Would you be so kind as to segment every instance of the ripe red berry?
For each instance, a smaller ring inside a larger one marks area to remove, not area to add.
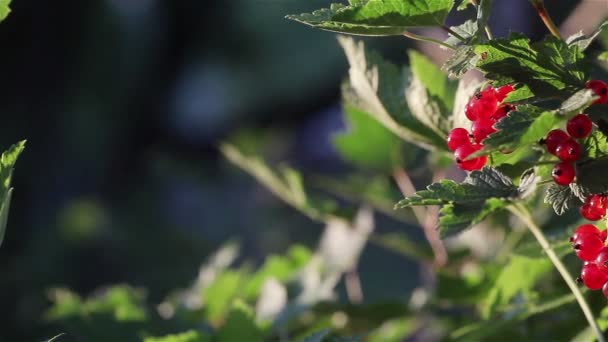
[[[488,118],[495,112],[498,107],[498,102],[491,87],[477,94],[473,97],[471,99],[467,105],[465,110],[465,114],[469,120],[474,121],[479,119]]]
[[[459,147],[464,145],[471,144],[469,133],[466,129],[462,128],[454,128],[449,134],[447,139],[447,143],[450,150],[454,151]]]
[[[597,227],[591,224],[584,224],[577,227],[569,241],[572,242],[586,235],[594,235],[602,237],[601,236],[602,232],[607,232],[604,230],[605,231],[600,231]]]
[[[578,257],[582,260],[587,261],[592,261],[596,259],[600,250],[604,247],[604,243],[599,236],[590,234],[581,236],[574,240],[574,248]]]
[[[598,209],[604,209],[604,211],[607,207],[608,197],[598,194],[593,194],[589,196],[585,199],[585,203],[587,203],[591,206]]]
[[[556,149],[559,144],[571,138],[569,136],[566,132],[562,131],[564,130],[555,129],[550,131],[549,132],[544,140],[544,142],[546,145],[547,149],[549,153],[554,154]]]
[[[583,138],[587,137],[590,133],[592,129],[592,122],[587,115],[582,114],[578,114],[567,121],[567,131],[572,137],[577,138]]]
[[[608,230],[601,230],[600,233],[600,239],[604,242],[606,242],[606,240],[608,236]]]
[[[511,84],[510,84],[497,88],[494,89],[495,96],[498,101],[501,102],[506,98],[508,94],[512,92],[514,90],[514,86]]]
[[[588,204],[584,204],[580,207],[579,211],[582,216],[586,219],[592,221],[597,221],[603,218],[606,214],[606,210],[604,208],[603,210],[595,208]]]
[[[606,282],[602,288],[602,292],[605,297],[608,298],[608,281],[607,284]]]
[[[564,141],[557,145],[555,150],[555,154],[560,160],[568,162],[572,162],[580,159],[581,155],[581,149],[579,143],[572,139],[567,139],[569,140]]]
[[[464,145],[457,148],[454,153],[455,159],[458,166],[462,169],[468,171],[478,170],[482,168],[486,164],[487,160],[487,156],[483,156],[471,159],[466,160],[467,157],[475,152],[480,150],[483,146],[479,144],[475,144],[473,145]]]
[[[552,172],[552,176],[556,184],[564,186],[569,185],[574,179],[576,174],[574,166],[570,163],[566,162],[560,162],[554,166]]]
[[[603,247],[599,252],[595,260],[595,263],[598,268],[598,269],[604,273],[608,274],[608,247]]]
[[[506,116],[510,111],[514,109],[514,106],[508,105],[503,105],[502,107],[501,105],[491,117],[492,120],[498,121]]]
[[[581,273],[581,277],[585,286],[592,290],[596,290],[601,289],[608,280],[608,274],[603,272],[593,263],[589,263],[584,265]]]
[[[486,138],[491,134],[496,132],[496,130],[493,126],[495,122],[490,119],[481,118],[474,122],[471,128],[472,133],[476,142],[478,143],[482,141]]]
[[[592,80],[586,83],[586,87],[594,91],[596,95],[600,96],[600,98],[593,103],[598,104],[602,104],[608,102],[608,84],[600,80]]]

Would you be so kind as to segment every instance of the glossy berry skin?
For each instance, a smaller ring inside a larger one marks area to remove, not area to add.
[[[608,84],[600,80],[592,80],[588,82],[587,81],[586,87],[594,91],[597,96],[601,97],[593,103],[598,104],[602,104],[608,102]]]
[[[473,96],[467,105],[465,110],[465,114],[469,120],[474,121],[481,119],[488,118],[494,114],[498,107],[498,102],[496,98],[492,89],[491,88],[483,91]]]
[[[585,204],[580,207],[579,211],[581,215],[582,216],[586,219],[592,221],[596,221],[600,220],[605,216],[606,212],[606,209],[602,210],[595,208],[588,204]]]
[[[592,194],[585,199],[585,203],[587,203],[594,208],[606,210],[607,209],[608,199],[606,196],[598,194]]]
[[[608,280],[608,274],[603,272],[593,263],[589,263],[584,265],[581,273],[581,277],[585,286],[592,290],[597,290],[601,289]]]
[[[510,111],[514,109],[514,106],[508,105],[502,105],[504,106],[500,106],[491,117],[492,120],[498,121],[505,117]]]
[[[571,137],[580,139],[587,137],[590,133],[592,129],[592,122],[587,115],[582,114],[578,114],[567,121],[567,131]]]
[[[578,160],[581,156],[581,149],[580,144],[572,139],[568,140],[562,142],[562,143],[558,144],[555,150],[555,155],[561,160],[567,162],[573,162]]]
[[[502,102],[507,96],[510,93],[514,90],[514,86],[510,84],[497,88],[495,88],[494,91],[497,101]]]
[[[474,138],[477,143],[479,143],[489,136],[491,134],[496,132],[496,130],[493,126],[495,122],[490,119],[479,119],[474,122],[471,128],[472,133]]]
[[[603,247],[599,252],[594,262],[598,268],[598,269],[604,273],[608,274],[608,247]]]
[[[574,166],[570,163],[566,162],[560,162],[554,166],[552,172],[552,176],[556,184],[564,186],[569,185],[574,179],[576,174]]]
[[[607,231],[601,231],[595,226],[591,224],[583,224],[578,227],[574,232],[570,240],[572,242],[586,235],[593,235],[600,236],[601,238],[601,233]],[[601,240],[605,240],[605,236],[604,238]]]
[[[608,281],[607,284],[606,282],[602,288],[602,292],[605,297],[608,298]]]
[[[482,168],[486,164],[487,160],[487,156],[483,156],[476,158],[465,160],[468,156],[475,152],[480,150],[484,146],[477,144],[472,145],[465,145],[461,146],[455,150],[454,154],[456,162],[459,168],[468,171],[478,170]]]
[[[471,143],[469,133],[466,129],[462,128],[454,128],[449,134],[447,139],[447,143],[450,150],[455,151],[459,147],[465,145],[470,145]]]
[[[570,139],[569,135],[564,131],[559,129],[555,129],[550,131],[549,132],[544,140],[544,142],[547,148],[547,151],[552,154],[555,155],[556,149],[558,145],[567,140]]]
[[[600,239],[604,242],[606,242],[608,235],[608,230],[603,230],[601,231],[600,232]]]
[[[599,236],[595,235],[585,235],[574,239],[573,246],[579,259],[586,261],[592,261],[596,259],[598,255],[600,250],[604,247],[604,243]]]

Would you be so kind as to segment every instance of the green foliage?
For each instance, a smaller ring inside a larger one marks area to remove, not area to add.
[[[524,84],[524,88],[529,90],[531,96],[548,98],[557,97],[567,98],[583,87],[585,82],[589,77],[589,68],[584,59],[584,55],[578,46],[569,46],[563,41],[553,37],[547,37],[543,42],[531,43],[528,37],[514,33],[507,39],[492,40],[475,46],[475,52],[479,58],[477,65],[485,74],[488,79],[495,80],[500,84],[513,83],[519,83]]]
[[[207,336],[197,331],[191,330],[182,333],[166,335],[161,337],[149,337],[143,340],[145,342],[209,342],[213,340]]]
[[[328,8],[298,15],[290,15],[286,17],[313,27],[335,32],[362,35],[378,36],[389,35],[401,35],[408,29],[414,27],[441,26],[454,4],[454,0],[350,0],[349,5],[333,4]]]
[[[22,141],[14,145],[4,152],[0,158],[0,234],[0,244],[1,246],[5,234],[13,188],[11,186],[12,175],[15,164],[19,156],[25,147],[25,141]]]
[[[252,310],[244,302],[237,301],[233,306],[227,317],[226,322],[218,332],[217,341],[220,342],[243,341],[249,341],[253,342],[260,341],[264,341],[262,332],[255,323]]]
[[[0,22],[4,20],[9,14],[11,11],[10,7],[9,6],[12,0],[0,0]]]

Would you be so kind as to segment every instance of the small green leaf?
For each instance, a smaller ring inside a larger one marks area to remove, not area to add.
[[[439,67],[432,62],[429,58],[414,50],[409,50],[408,53],[411,71],[414,77],[417,78],[427,91],[432,99],[439,102],[441,111],[452,111],[453,109],[456,91],[458,86],[458,82],[450,79],[443,73]]]
[[[596,129],[590,136],[585,139],[584,144],[584,150],[589,158],[593,158],[594,159],[604,157],[608,155],[608,138],[603,133]]]
[[[207,318],[212,321],[219,320],[228,310],[233,300],[241,293],[242,285],[245,284],[246,279],[246,275],[244,272],[235,270],[226,270],[217,277],[210,286],[205,289],[202,294],[205,305],[205,309]]]
[[[350,65],[349,75],[351,91],[346,91],[350,103],[372,115],[375,119],[400,138],[426,149],[438,149],[447,151],[447,145],[445,141],[445,136],[437,133],[420,121],[406,109],[405,90],[408,85],[407,70],[400,70],[395,66],[383,60],[378,55],[367,52],[362,42],[356,42],[351,38],[341,36],[339,41],[344,50]]]
[[[349,126],[347,131],[336,134],[332,140],[335,147],[342,158],[354,164],[368,169],[386,171],[391,171],[395,166],[399,165],[402,148],[402,141],[380,123],[367,113],[347,103],[346,102],[343,109],[345,118]]]
[[[13,188],[11,188],[11,182],[13,170],[16,162],[19,156],[25,147],[25,141],[22,141],[12,146],[6,151],[2,155],[0,159],[0,245],[2,244],[5,234]]]
[[[584,87],[584,83],[588,78],[589,70],[588,66],[584,61],[585,57],[578,46],[569,46],[563,41],[554,37],[547,37],[544,41],[531,44],[528,37],[514,33],[507,39],[496,39],[475,46],[475,52],[479,58],[477,67],[486,73],[486,78],[497,81],[498,84],[517,83],[525,84],[534,96],[548,98],[559,96],[565,98],[570,96],[580,89]]]
[[[253,315],[252,309],[245,303],[241,301],[236,301],[228,315],[226,322],[219,330],[217,336],[217,341],[220,342],[248,341],[255,342],[259,341],[261,342],[265,340],[261,330],[256,324]]]
[[[586,37],[580,32],[568,38],[566,42],[570,46],[576,46],[582,51],[586,50],[591,44],[604,30],[608,28],[608,21],[604,21],[598,28],[597,30],[588,37]]]
[[[11,2],[11,0],[0,0],[0,22],[4,20],[9,14],[11,11],[10,7],[9,6]]]
[[[479,60],[479,56],[475,52],[473,46],[468,45],[464,45],[458,47],[454,53],[449,57],[443,65],[442,69],[446,71],[450,77],[454,77],[458,78],[462,76],[471,70],[475,68]]]
[[[597,59],[604,62],[608,62],[608,51],[606,51],[602,52],[602,53],[598,55]]]
[[[581,199],[577,196],[575,191],[573,191],[572,187],[566,186],[561,186],[556,184],[552,184],[547,190],[544,202],[551,205],[557,215],[561,215],[571,208],[578,206],[582,203]],[[570,185],[574,186],[573,184]]]
[[[451,30],[455,32],[463,38],[464,38],[464,41],[450,33],[448,38],[444,42],[452,46],[470,45],[474,41],[478,38],[478,29],[479,27],[476,21],[472,20],[466,20],[463,24],[456,26],[449,27]]]
[[[167,335],[160,337],[149,337],[144,339],[144,342],[210,342],[214,340],[210,336],[206,335],[194,330],[190,330],[185,332],[174,334]]]
[[[596,100],[599,98],[592,90],[588,89],[581,89],[575,93],[565,101],[563,102],[557,112],[562,115],[566,115],[578,113],[582,112],[592,104]]]
[[[492,317],[502,306],[509,304],[516,295],[521,294],[525,298],[529,298],[532,293],[532,289],[536,282],[551,269],[551,263],[545,258],[541,259],[529,258],[522,256],[514,255],[503,269],[485,300],[482,310],[482,314],[485,319]]]
[[[333,4],[328,8],[298,15],[290,15],[285,17],[316,28],[330,31],[350,34],[378,36],[387,35],[402,35],[408,28],[417,27],[441,26],[454,4],[454,0],[361,0],[359,1],[351,1],[349,5]]]

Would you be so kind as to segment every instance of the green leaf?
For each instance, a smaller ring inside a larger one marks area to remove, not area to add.
[[[447,151],[447,145],[445,141],[445,137],[435,132],[421,122],[407,110],[404,96],[408,83],[407,70],[400,70],[395,66],[383,60],[378,55],[368,53],[362,42],[356,42],[352,39],[347,37],[338,37],[339,41],[343,48],[350,65],[349,75],[351,91],[346,91],[348,102],[372,115],[375,119],[400,138],[427,149],[439,149]]]
[[[599,98],[592,90],[588,89],[581,89],[574,94],[561,104],[560,108],[558,109],[558,113],[562,115],[566,115],[578,113],[582,112],[591,105],[593,104],[593,102]]]
[[[370,332],[366,340],[367,341],[397,342],[408,340],[408,337],[414,333],[418,325],[415,318],[406,317],[389,320],[385,322],[378,328]]]
[[[586,37],[580,32],[568,38],[566,42],[570,46],[576,46],[582,51],[586,50],[591,44],[608,26],[608,21],[604,21],[598,28],[597,30],[588,37]]]
[[[586,163],[582,163],[577,166],[577,171],[576,184],[579,188],[579,197],[583,197],[592,194],[604,193],[608,192],[608,181],[607,183],[605,173],[608,167],[608,159],[604,158],[592,160]]]
[[[517,109],[512,111],[495,125],[498,131],[484,140],[484,154],[490,151],[505,150],[511,150],[520,147],[528,148],[532,145],[537,144],[556,123],[558,120],[553,112],[544,111],[540,108],[529,105],[519,105]]]
[[[448,38],[444,42],[452,46],[456,46],[469,45],[478,38],[478,32],[479,27],[476,21],[472,20],[468,20],[460,25],[450,27],[451,30],[455,32],[463,38],[464,38],[464,41],[450,33]]]
[[[402,141],[367,113],[347,103],[346,102],[343,109],[345,118],[349,125],[349,129],[345,132],[336,134],[332,140],[334,145],[342,158],[356,165],[373,170],[390,171],[396,166],[400,164],[401,159]]]
[[[551,205],[557,215],[561,215],[571,208],[579,206],[582,202],[573,189],[575,185],[571,183],[571,186],[561,186],[556,184],[552,184],[547,190],[544,202]]]
[[[538,97],[549,98],[558,96],[564,98],[570,96],[580,89],[584,87],[584,83],[589,77],[588,65],[584,61],[584,55],[578,46],[569,46],[563,41],[554,37],[547,37],[544,41],[531,44],[528,37],[514,33],[507,39],[492,40],[475,46],[475,52],[479,58],[477,67],[484,71],[488,79],[495,80],[500,84],[513,83],[522,83],[529,87],[531,94]]]
[[[306,337],[301,341],[304,342],[322,342],[324,338],[328,336],[330,334],[330,330],[328,329],[324,329],[319,331],[318,331]]]
[[[243,302],[241,301],[236,301],[227,317],[226,322],[219,330],[217,336],[217,341],[220,342],[248,341],[255,342],[265,340],[261,330],[256,324],[254,320],[252,309]]]
[[[442,235],[457,233],[481,221],[492,213],[505,207],[509,200],[514,199],[520,196],[519,190],[507,176],[490,167],[486,167],[479,171],[471,172],[463,182],[459,183],[449,180],[445,180],[429,185],[426,190],[416,192],[413,196],[405,198],[396,204],[396,208],[421,205],[443,205],[440,214],[439,226]]]
[[[219,275],[210,286],[205,289],[202,294],[205,304],[206,317],[210,320],[213,321],[219,320],[228,310],[232,302],[238,295],[241,291],[242,286],[245,282],[246,278],[246,274],[242,271],[230,270],[226,270]]]
[[[449,57],[443,65],[442,69],[446,71],[450,77],[460,77],[469,71],[475,68],[479,60],[479,56],[475,52],[473,46],[468,45],[464,45],[458,47],[454,53]]]
[[[9,6],[11,2],[11,0],[0,0],[0,22],[4,20],[9,14],[11,11],[10,7]]]
[[[414,77],[417,78],[427,91],[431,98],[439,103],[442,111],[452,111],[453,109],[456,91],[458,86],[458,82],[450,79],[442,72],[440,68],[436,65],[426,56],[414,50],[409,50],[408,53],[411,71]]]
[[[290,15],[285,18],[300,22],[313,27],[335,32],[362,35],[380,36],[385,35],[401,35],[408,29],[414,27],[441,26],[454,4],[454,0],[359,0],[357,1],[350,1],[350,5],[333,4],[328,8],[318,10],[311,13],[305,13],[298,15]]]
[[[462,2],[457,6],[457,10],[459,11],[466,10],[470,6],[474,6],[472,0],[462,0]]]
[[[518,246],[513,252],[513,254],[530,258],[538,258],[542,259],[547,258],[546,252],[540,247],[537,241],[531,241]],[[571,253],[572,253],[572,245],[568,239],[571,234],[567,235],[564,234],[557,237],[550,238],[550,246],[559,257],[563,257]]]
[[[529,298],[533,293],[532,288],[541,277],[551,269],[551,263],[546,259],[533,259],[522,256],[514,255],[503,269],[493,285],[492,289],[486,298],[482,310],[482,316],[487,319],[493,316],[501,306],[509,304],[515,296],[521,294],[525,298]]]
[[[167,335],[160,337],[149,337],[144,339],[144,342],[210,342],[213,340],[210,336],[206,335],[194,330],[190,330],[180,333]]]
[[[608,51],[606,51],[602,52],[602,53],[598,55],[597,59],[604,62],[608,62]]]
[[[25,141],[22,141],[12,146],[6,151],[2,155],[0,159],[0,245],[2,244],[5,234],[13,188],[11,186],[12,173],[16,162],[19,156],[25,147]]]
[[[601,131],[595,130],[585,139],[584,144],[584,150],[589,158],[593,158],[594,159],[604,157],[608,155],[608,137],[604,135]]]

